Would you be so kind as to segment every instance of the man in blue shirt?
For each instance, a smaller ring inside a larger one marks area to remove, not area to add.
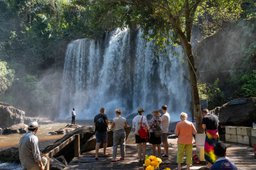
[[[210,169],[211,170],[237,170],[237,168],[226,156],[226,147],[222,142],[218,142],[215,146],[214,148],[214,152],[217,157],[217,159]]]

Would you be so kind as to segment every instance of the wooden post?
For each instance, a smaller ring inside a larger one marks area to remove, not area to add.
[[[44,156],[47,158],[47,163],[45,167],[45,170],[50,170],[50,162],[51,158],[50,160],[48,153],[47,155]]]
[[[75,134],[74,148],[74,155],[75,157],[79,157],[80,155],[80,136],[78,133],[76,136]]]

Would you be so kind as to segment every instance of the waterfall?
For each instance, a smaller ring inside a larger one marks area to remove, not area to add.
[[[66,52],[61,93],[60,106],[60,118],[65,119],[70,116],[71,108],[76,108],[79,119],[92,119],[99,111],[99,107],[105,107],[107,114],[110,118],[114,116],[114,109],[118,107],[122,109],[124,116],[136,112],[138,107],[143,107],[146,113],[150,113],[154,110],[160,109],[163,104],[168,104],[168,110],[171,114],[172,120],[178,120],[179,113],[183,111],[191,114],[191,90],[187,72],[187,63],[183,56],[181,48],[169,46],[165,48],[165,52],[156,52],[156,46],[151,42],[147,42],[143,37],[143,31],[132,32],[128,29],[117,29],[110,33],[102,40],[80,39],[74,41],[69,44]]]

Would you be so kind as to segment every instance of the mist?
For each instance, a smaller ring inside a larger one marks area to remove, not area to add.
[[[253,63],[250,55],[246,53],[246,48],[248,48],[251,44],[255,42],[256,33],[255,26],[251,26],[252,22],[241,21],[237,24],[230,25],[224,28],[214,35],[200,42],[195,50],[196,63],[199,74],[199,81],[204,82],[214,82],[218,77],[221,81],[221,83],[235,74],[241,71],[251,69],[255,66],[255,62]]]

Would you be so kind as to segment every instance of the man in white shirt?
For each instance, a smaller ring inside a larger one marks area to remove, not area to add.
[[[76,114],[75,109],[74,107],[71,113],[72,117],[72,119],[71,124],[75,124]]]
[[[163,105],[162,108],[163,115],[161,116],[162,120],[161,124],[162,126],[162,141],[164,149],[164,153],[163,153],[162,157],[168,157],[168,141],[167,139],[169,131],[170,118],[170,114],[167,111],[167,105]]]
[[[30,123],[28,128],[28,132],[21,137],[19,144],[19,157],[21,164],[24,169],[31,170],[43,170],[47,163],[47,159],[41,155],[38,144],[38,138],[36,135],[39,126],[38,123],[35,121],[34,121]]]
[[[120,146],[120,150],[121,156],[120,160],[124,160],[125,152],[125,147],[124,143],[125,139],[125,128],[127,127],[127,123],[125,118],[122,116],[121,115],[121,110],[118,108],[115,110],[116,116],[113,120],[112,124],[113,134],[113,157],[112,162],[116,162],[117,148],[119,144]]]

